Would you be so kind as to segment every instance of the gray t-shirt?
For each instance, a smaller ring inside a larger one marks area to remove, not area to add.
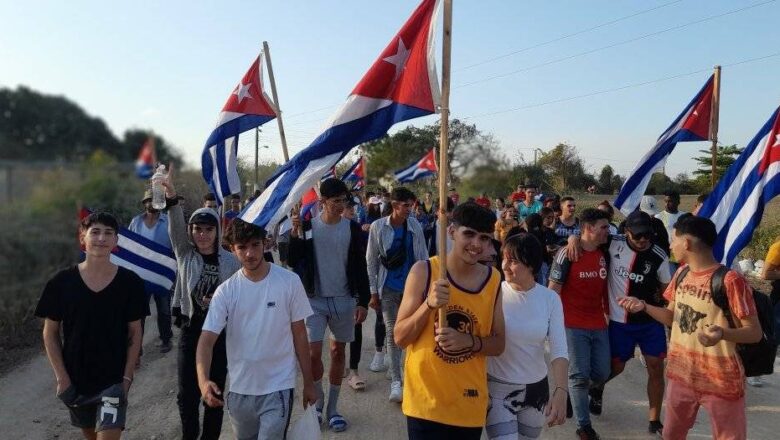
[[[348,281],[346,273],[350,240],[350,221],[344,218],[338,223],[333,225],[325,224],[318,215],[312,221],[312,229],[317,271],[315,279],[315,295],[323,297],[337,297],[350,295]]]

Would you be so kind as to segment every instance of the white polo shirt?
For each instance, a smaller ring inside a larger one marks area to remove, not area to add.
[[[226,329],[227,358],[231,392],[248,395],[263,395],[295,387],[297,364],[291,328],[291,323],[303,320],[313,313],[299,276],[272,263],[268,275],[259,282],[250,281],[240,269],[218,287],[211,301],[206,319],[202,329],[217,334]]]

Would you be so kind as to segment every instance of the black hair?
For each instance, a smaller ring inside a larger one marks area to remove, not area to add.
[[[107,212],[103,211],[97,211],[91,213],[80,222],[80,227],[82,231],[85,231],[95,224],[101,224],[108,227],[113,229],[117,233],[119,229],[119,223],[115,216]]]
[[[367,209],[367,216],[368,218],[377,219],[381,217],[381,205],[379,204],[368,204]]]
[[[533,213],[529,215],[525,218],[526,230],[530,231],[535,229],[540,231],[543,226],[543,220],[541,215],[537,213]]]
[[[490,210],[473,202],[466,202],[457,206],[454,211],[452,217],[452,223],[456,226],[462,226],[470,228],[482,233],[493,233],[496,220],[495,214]]]
[[[675,200],[678,204],[680,201],[680,196],[679,192],[672,190],[668,190],[663,193],[664,196],[671,198],[669,199]]]
[[[228,226],[224,234],[224,240],[228,245],[241,244],[245,244],[252,240],[257,239],[264,240],[267,234],[264,228],[242,220],[239,218],[235,218]]]
[[[585,208],[580,214],[580,220],[584,223],[591,225],[594,225],[597,221],[603,219],[609,221],[608,213],[602,211],[595,208]]]
[[[329,198],[335,197],[343,195],[348,195],[349,191],[347,186],[344,182],[339,179],[335,178],[330,178],[323,181],[320,185],[320,194],[322,197]]]
[[[715,225],[710,219],[703,217],[695,216],[689,213],[681,215],[673,227],[676,235],[689,235],[696,238],[709,248],[713,247],[717,237],[717,233]]]
[[[570,196],[566,196],[562,198],[561,198],[559,202],[562,204],[567,201],[575,201],[574,197]]]
[[[202,198],[202,202],[211,201],[216,201],[216,195],[210,192],[205,194],[204,194]]]
[[[555,213],[554,209],[553,209],[549,207],[543,207],[539,212],[539,214],[543,217],[550,215],[554,215]]]
[[[239,202],[241,198],[240,194],[236,193],[237,194],[232,194],[230,197],[231,200],[239,200]]]
[[[505,202],[504,198],[501,197],[497,197],[496,200],[500,200],[502,204],[505,204]]]
[[[510,237],[510,236],[519,234],[523,233],[527,232],[526,231],[523,227],[518,225],[511,228],[507,231],[506,237]]]
[[[447,197],[446,200],[446,212],[453,212],[453,211],[455,208],[455,204],[453,200],[451,198]]]
[[[606,211],[608,213],[610,220],[614,215],[614,209],[608,200],[603,200],[596,206],[604,206],[607,208]]]
[[[505,253],[530,268],[533,274],[537,274],[541,268],[544,258],[544,252],[542,244],[537,237],[532,234],[526,233],[512,235],[507,237],[502,248],[502,255]]]
[[[706,200],[709,195],[709,193],[702,193],[704,194],[700,194],[697,198],[697,202],[699,203],[703,203]]]
[[[415,200],[417,199],[416,195],[410,190],[404,187],[397,187],[393,189],[390,197],[392,201],[405,202]]]

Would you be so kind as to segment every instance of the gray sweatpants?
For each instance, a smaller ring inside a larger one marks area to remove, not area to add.
[[[228,393],[226,404],[235,436],[239,440],[251,440],[280,439],[285,438],[289,426],[292,409],[293,389],[279,391],[264,395],[245,395],[232,392]]]

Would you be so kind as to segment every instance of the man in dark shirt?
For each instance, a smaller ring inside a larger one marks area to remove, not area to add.
[[[143,281],[134,273],[110,262],[111,251],[117,244],[118,222],[111,214],[96,212],[84,219],[80,228],[80,241],[85,246],[86,260],[73,268],[61,271],[46,284],[34,314],[44,319],[43,339],[47,355],[54,371],[57,383],[57,396],[69,408],[71,423],[81,429],[85,438],[94,440],[101,431],[101,439],[119,439],[125,426],[128,392],[131,385],[141,345],[141,320],[145,313],[145,294]]]

